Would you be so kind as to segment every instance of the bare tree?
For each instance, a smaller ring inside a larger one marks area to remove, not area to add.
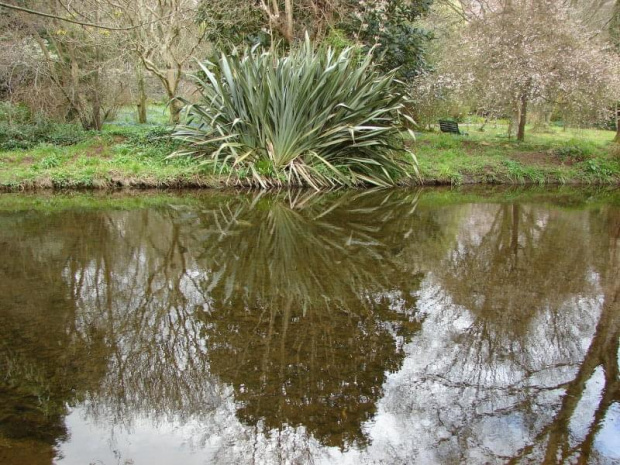
[[[118,24],[130,28],[124,35],[123,42],[129,50],[133,52],[143,67],[155,76],[161,83],[169,100],[170,120],[174,123],[178,122],[181,105],[175,99],[178,95],[183,75],[191,59],[200,54],[206,46],[205,39],[206,29],[197,23],[196,16],[197,0],[105,0],[105,4],[117,19]],[[145,93],[141,92],[139,108],[145,107]],[[143,82],[138,71],[138,88],[143,88]]]
[[[45,11],[47,16],[35,15],[28,11],[10,10],[3,28],[2,42],[5,50],[14,50],[24,58],[20,63],[20,76],[25,77],[20,86],[9,90],[39,111],[44,109],[60,115],[63,119],[78,120],[85,129],[101,129],[103,122],[121,101],[122,95],[126,87],[121,76],[123,71],[120,65],[123,53],[119,53],[115,39],[109,30],[64,21],[62,17],[65,7],[61,0],[54,0],[47,2],[28,2],[40,12]],[[87,19],[83,24],[95,24],[103,19],[105,13],[96,0],[81,0],[74,4],[91,13],[93,22]]]
[[[205,29],[196,20],[197,0],[77,0],[69,2],[62,0],[41,1],[31,0],[18,5],[0,1],[0,7],[13,20],[6,29],[13,44],[26,37],[35,42],[40,50],[39,61],[46,64],[46,77],[65,99],[71,115],[79,118],[85,128],[100,129],[107,110],[106,104],[115,99],[119,92],[129,87],[126,78],[119,79],[118,73],[126,70],[127,58],[133,56],[138,93],[138,118],[141,123],[146,121],[146,93],[143,69],[148,70],[160,81],[169,100],[171,122],[178,122],[180,105],[176,100],[183,74],[189,62],[204,47]],[[4,35],[4,44],[8,42]]]

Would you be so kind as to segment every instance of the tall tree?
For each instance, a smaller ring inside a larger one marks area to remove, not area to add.
[[[468,16],[468,24],[464,27],[458,47],[451,48],[443,65],[445,74],[451,77],[451,81],[461,82],[461,91],[484,110],[498,114],[512,114],[517,122],[517,139],[521,141],[525,138],[525,127],[530,109],[534,106],[552,105],[561,108],[565,112],[592,120],[606,107],[616,91],[612,82],[616,67],[613,56],[606,51],[604,43],[596,39],[582,23],[576,20],[571,9],[548,0],[514,0],[502,2],[490,3],[494,8],[480,8],[475,16]]]
[[[424,52],[431,35],[415,23],[418,19],[429,11],[432,0],[369,0],[362,2],[351,0],[333,0],[329,1],[315,0],[256,0],[248,2],[235,2],[230,0],[202,1],[199,10],[199,18],[209,26],[209,37],[216,42],[238,44],[243,42],[266,43],[274,39],[290,44],[303,38],[307,34],[317,43],[327,38],[332,43],[336,42],[348,45],[357,45],[367,49],[374,48],[378,60],[385,69],[399,68],[400,78],[410,78],[416,75],[424,62]]]

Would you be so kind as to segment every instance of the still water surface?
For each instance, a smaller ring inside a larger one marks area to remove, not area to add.
[[[0,196],[0,462],[4,464],[144,464],[323,463],[366,464],[620,463],[620,381],[618,367],[620,324],[620,197],[617,192],[531,191],[506,192],[384,191],[380,192],[245,194],[223,192],[140,195]]]

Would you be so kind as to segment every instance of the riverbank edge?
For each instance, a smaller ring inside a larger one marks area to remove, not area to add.
[[[247,180],[238,179],[232,180],[225,176],[203,175],[194,175],[189,177],[174,177],[167,179],[161,179],[145,177],[115,177],[108,179],[95,179],[86,181],[67,178],[56,180],[47,177],[12,183],[0,184],[0,192],[6,193],[66,190],[90,190],[97,191],[130,189],[139,190],[156,189],[160,190],[175,189],[221,189],[238,188],[251,190],[258,188]],[[471,176],[456,182],[444,179],[430,178],[418,179],[412,178],[394,185],[395,188],[446,186],[452,187],[465,186],[565,186],[585,187],[589,186],[620,187],[620,177],[585,181],[581,179],[558,179],[550,178],[543,181],[503,179],[494,176],[490,179],[486,178],[478,178]],[[304,186],[282,185],[281,189],[299,188]],[[373,188],[373,186],[358,187],[358,189]]]

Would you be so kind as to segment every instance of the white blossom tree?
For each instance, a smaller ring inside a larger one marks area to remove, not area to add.
[[[444,58],[437,68],[444,81],[450,83],[459,98],[472,102],[473,107],[491,114],[514,116],[517,122],[517,140],[523,140],[528,113],[533,108],[557,109],[580,120],[591,122],[607,110],[618,94],[617,80],[618,64],[616,57],[608,51],[608,46],[579,20],[575,10],[559,1],[545,0],[513,0],[477,3],[477,8],[470,6],[463,16],[466,20],[464,26],[458,31],[459,41],[452,40],[443,54]]]

